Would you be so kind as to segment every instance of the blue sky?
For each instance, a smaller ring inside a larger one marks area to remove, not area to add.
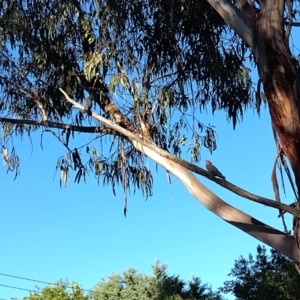
[[[53,177],[57,158],[65,153],[65,149],[49,134],[44,140],[44,151],[39,148],[39,137],[37,133],[33,139],[33,148],[27,139],[15,144],[21,159],[21,176],[14,182],[12,174],[6,174],[4,166],[0,168],[1,195],[0,208],[0,233],[1,237],[0,260],[0,273],[2,273],[52,282],[62,279],[79,282],[86,289],[92,288],[97,282],[113,273],[118,273],[130,267],[136,268],[143,273],[151,273],[151,265],[158,259],[169,266],[169,274],[177,274],[188,281],[193,275],[201,277],[202,281],[211,284],[214,289],[222,285],[231,269],[235,259],[256,252],[258,241],[226,223],[207,210],[186,191],[180,182],[172,177],[172,186],[168,182],[166,172],[160,168],[154,175],[154,196],[145,201],[141,194],[130,195],[127,219],[123,215],[123,191],[118,188],[116,198],[109,187],[98,186],[92,175],[88,177],[87,183],[73,184],[74,175],[67,188],[59,188],[59,176]],[[251,108],[244,117],[244,121],[233,131],[232,125],[227,122],[224,113],[216,113],[215,116],[203,115],[201,121],[215,125],[218,135],[218,148],[212,155],[203,147],[200,165],[204,168],[204,162],[207,157],[217,166],[230,182],[254,193],[274,199],[270,177],[276,153],[267,109],[263,109],[260,118]],[[206,179],[199,177],[202,182],[224,200],[272,226],[282,229],[281,220],[277,218],[278,211],[238,197]],[[0,284],[32,289],[44,285],[6,277],[0,275]],[[0,286],[0,299],[23,298],[29,293]],[[283,198],[288,203],[294,201],[292,193],[288,193],[288,198]],[[287,225],[291,226],[291,218],[287,218]]]
[[[123,189],[117,189],[117,197],[113,195],[111,187],[98,186],[92,174],[85,183],[74,184],[74,173],[67,188],[60,188],[58,175],[54,176],[57,158],[66,152],[50,133],[44,137],[44,151],[39,146],[40,138],[37,132],[33,137],[33,147],[26,137],[21,141],[15,140],[15,147],[21,159],[21,175],[13,182],[13,174],[6,174],[6,169],[0,164],[1,199],[0,204],[0,273],[35,279],[54,283],[62,278],[77,282],[88,290],[112,273],[119,273],[130,267],[136,268],[140,273],[152,274],[151,266],[157,259],[168,266],[169,274],[177,274],[182,278],[187,280],[196,275],[216,289],[223,284],[234,263],[241,255],[255,254],[259,241],[223,221],[205,208],[187,192],[180,182],[173,178],[170,186],[165,171],[160,167],[157,172],[152,168],[154,176],[154,195],[146,201],[140,193],[129,196],[127,219],[123,214]],[[226,177],[232,183],[256,194],[274,199],[274,195],[270,178],[276,154],[268,109],[262,107],[260,118],[252,108],[248,110],[242,121],[234,131],[227,121],[224,112],[217,112],[214,116],[205,113],[199,118],[202,123],[215,125],[218,136],[218,149],[211,155],[207,149],[202,148],[200,164],[203,168],[205,159],[210,159]],[[239,197],[205,178],[197,176],[203,183],[225,201],[264,222],[281,230],[283,226],[277,210],[260,205]],[[7,300],[14,297],[22,299],[28,292],[1,286],[6,285],[35,290],[44,285],[0,275],[0,298]],[[295,200],[286,180],[288,192],[286,198],[282,195],[282,200],[289,204]],[[292,223],[291,217],[285,217],[290,230]],[[183,158],[189,159],[187,155],[183,152]],[[77,144],[71,141],[72,148]],[[154,166],[150,160],[149,165]]]

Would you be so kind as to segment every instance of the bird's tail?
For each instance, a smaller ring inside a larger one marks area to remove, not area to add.
[[[218,176],[224,180],[227,178],[223,175],[224,174],[219,173]]]

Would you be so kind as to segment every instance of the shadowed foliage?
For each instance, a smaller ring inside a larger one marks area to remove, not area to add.
[[[235,279],[224,282],[224,287],[219,290],[225,293],[233,293],[237,300],[258,299],[272,300],[287,299],[295,300],[300,298],[300,290],[299,275],[295,269],[293,261],[272,248],[270,255],[268,255],[265,247],[258,246],[256,257],[254,257],[250,254],[248,258],[240,257],[235,263],[229,275]]]

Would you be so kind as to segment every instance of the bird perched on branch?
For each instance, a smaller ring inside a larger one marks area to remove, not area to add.
[[[83,104],[84,112],[86,112],[88,116],[91,116],[92,112],[91,113],[92,105],[92,97],[88,97],[88,98],[84,100]]]
[[[223,174],[208,160],[205,161],[206,164],[206,168],[208,171],[210,173],[214,176],[222,178],[224,180],[225,180],[225,176],[223,176]]]

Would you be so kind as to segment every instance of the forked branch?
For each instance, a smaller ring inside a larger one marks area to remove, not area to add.
[[[158,163],[175,176],[186,186],[190,193],[209,209],[226,221],[273,247],[277,249],[283,240],[290,239],[293,244],[295,241],[284,233],[277,230],[266,225],[237,209],[229,205],[218,197],[199,182],[196,178],[186,167],[181,164],[177,164],[177,160],[182,163],[184,161],[171,154],[159,148],[153,143],[144,141],[142,138],[132,133],[126,129],[99,115],[93,112],[91,116],[112,129],[117,131],[125,137],[130,140],[134,147]],[[299,216],[299,212],[291,207],[277,202],[276,207],[286,211],[291,211],[297,216]],[[68,96],[66,92],[60,89],[67,101],[73,104],[75,108],[83,110],[82,106]],[[280,251],[295,259],[297,251],[293,247],[289,250],[280,248]],[[278,236],[278,240],[272,242],[272,235],[273,237]],[[232,217],[236,215],[239,218]]]
[[[263,242],[287,255],[294,260],[299,261],[298,252],[298,248],[295,239],[282,232],[263,223],[226,203],[216,195],[209,190],[185,167],[177,163],[178,159],[177,157],[166,152],[159,148],[153,143],[144,141],[142,136],[137,136],[126,129],[99,115],[93,112],[91,116],[106,125],[112,129],[117,131],[129,140],[136,149],[146,155],[164,168],[180,180],[191,194],[207,208],[214,213],[227,222],[242,230],[252,236]],[[74,105],[75,108],[83,110],[82,106],[73,100],[61,89],[60,90],[67,101]],[[296,210],[295,215],[299,214]],[[282,206],[280,203],[282,209],[285,210]]]

